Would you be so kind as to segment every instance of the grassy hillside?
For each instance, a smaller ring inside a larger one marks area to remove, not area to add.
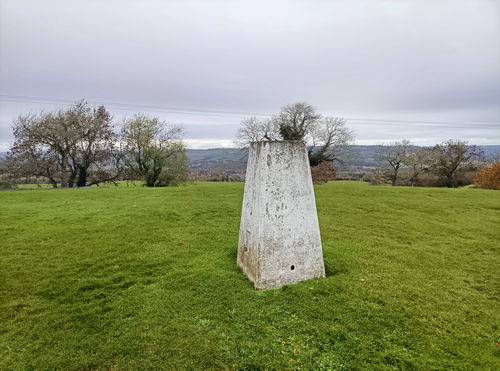
[[[235,264],[243,184],[207,183],[175,188],[118,188],[0,192],[0,369],[185,369],[200,368],[257,369],[261,368],[344,369],[493,369],[499,365],[500,349],[499,279],[499,254],[500,192],[483,190],[376,187],[354,182],[334,182],[315,188],[328,277],[292,285],[279,290],[256,292]]]

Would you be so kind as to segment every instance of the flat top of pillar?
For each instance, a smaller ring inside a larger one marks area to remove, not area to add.
[[[302,144],[306,143],[302,140],[275,140],[271,141],[255,141],[250,143],[250,145],[255,146],[260,146],[269,144],[270,145],[293,145]]]

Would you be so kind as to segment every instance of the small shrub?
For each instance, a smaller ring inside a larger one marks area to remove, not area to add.
[[[312,178],[314,184],[322,184],[336,179],[336,169],[328,162],[323,162],[318,165],[311,168],[311,172]]]
[[[363,177],[363,181],[368,182],[372,185],[379,185],[388,184],[389,182],[381,168],[371,168]]]
[[[439,176],[427,173],[419,174],[416,180],[416,184],[417,186],[428,187],[445,187],[446,185],[445,181],[440,177]]]
[[[500,190],[500,162],[495,162],[491,167],[485,166],[480,171],[476,173],[475,179],[475,183],[476,187],[486,189],[493,189]]]

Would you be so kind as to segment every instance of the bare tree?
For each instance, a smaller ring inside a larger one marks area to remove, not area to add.
[[[259,120],[255,117],[243,120],[237,134],[238,142],[243,146],[255,141],[278,140],[304,140],[307,146],[311,166],[315,166],[322,162],[342,161],[342,157],[345,153],[345,147],[353,141],[353,132],[348,128],[344,119],[332,117],[324,117],[316,111],[314,107],[306,103],[297,103],[281,107],[281,112],[270,119]]]
[[[8,156],[17,166],[26,165],[23,170],[27,173],[30,171],[37,173],[41,172],[46,173],[51,181],[55,180],[57,171],[61,187],[67,187],[69,178],[68,168],[70,167],[69,160],[71,149],[75,142],[74,129],[70,123],[66,121],[64,112],[61,110],[55,112],[33,115],[21,116],[14,122],[13,129],[15,141],[9,152]]]
[[[160,121],[158,118],[151,118],[142,114],[138,114],[125,122],[122,131],[122,141],[124,148],[124,162],[126,167],[133,176],[140,176],[145,180],[146,186],[151,187],[163,185],[160,176],[165,174],[169,166],[173,167],[172,161],[176,159],[186,165],[185,157],[181,156],[185,151],[184,146],[181,139],[182,135],[182,127],[169,125],[165,122]],[[174,165],[182,166],[179,162]]]
[[[422,149],[408,153],[403,158],[403,163],[409,170],[408,184],[413,187],[417,182],[419,175],[424,173],[429,170],[430,153],[430,149],[426,148]]]
[[[236,133],[237,143],[242,147],[246,146],[251,142],[255,142],[267,140],[278,140],[273,129],[271,120],[268,119],[260,120],[255,117],[250,117],[242,121],[240,127]]]
[[[353,132],[347,127],[346,122],[343,118],[330,117],[326,117],[321,121],[314,124],[310,129],[306,140],[309,144],[308,151],[310,166],[316,166],[323,162],[332,162],[336,161],[344,164],[344,159],[342,158],[345,154],[346,148],[353,140]]]
[[[402,141],[389,144],[389,145],[381,147],[383,152],[382,154],[385,163],[384,170],[385,175],[390,181],[392,186],[396,185],[401,167],[404,165],[404,162],[411,148],[411,144],[409,140],[403,139]]]
[[[272,120],[279,133],[280,137],[284,140],[303,140],[307,134],[311,131],[317,123],[319,123],[322,117],[312,105],[303,102],[283,106],[280,113],[276,116],[274,116]]]
[[[55,188],[59,182],[64,187],[72,187],[76,183],[79,187],[88,185],[88,173],[91,168],[94,175],[105,173],[101,170],[105,168],[107,178],[112,172],[116,176],[120,173],[113,166],[117,153],[115,148],[117,136],[114,132],[111,121],[111,115],[103,106],[93,109],[86,102],[82,101],[66,109],[60,109],[53,112],[22,116],[14,121],[13,130],[15,141],[9,152],[9,165],[15,174],[47,177]],[[95,184],[106,179],[94,176],[91,182]]]
[[[5,161],[5,165],[13,178],[17,179],[33,177],[39,177],[46,178],[55,189],[60,181],[60,171],[58,157],[56,153],[50,149],[35,145],[28,141],[15,143],[11,148]]]
[[[72,123],[75,131],[75,139],[74,144],[69,154],[71,161],[72,172],[70,178],[70,185],[71,187],[77,174],[77,187],[87,186],[88,181],[89,169],[94,166],[92,184],[96,184],[102,181],[107,181],[116,177],[119,173],[119,167],[115,160],[119,159],[116,152],[116,143],[119,139],[113,129],[111,115],[102,105],[97,108],[92,108],[82,101],[74,106],[72,109],[65,112],[67,120]]]
[[[478,166],[478,161],[481,157],[482,153],[476,145],[468,145],[467,142],[458,140],[449,140],[433,147],[430,152],[430,164],[429,168],[431,172],[443,178],[445,181],[447,187],[457,187],[459,184],[459,176],[466,172],[476,170]]]

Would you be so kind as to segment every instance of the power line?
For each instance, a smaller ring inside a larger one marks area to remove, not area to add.
[[[101,104],[118,109],[125,110],[132,110],[134,111],[141,110],[153,112],[161,112],[178,113],[203,116],[236,117],[260,116],[264,117],[271,116],[271,114],[258,114],[247,112],[226,111],[218,110],[207,110],[188,108],[181,108],[161,106],[120,103],[106,101],[94,100],[88,100],[89,103],[97,104]],[[24,102],[41,103],[54,104],[58,105],[63,104],[73,104],[76,100],[72,100],[56,98],[32,97],[24,96],[0,95],[0,100],[7,101]]]
[[[387,125],[402,124],[414,126],[442,127],[459,128],[500,128],[500,123],[484,122],[449,122],[431,121],[409,120],[400,120],[382,119],[352,118],[346,117],[345,120],[353,122],[363,122],[376,124],[381,125]]]
[[[212,110],[189,108],[183,108],[164,106],[147,105],[123,103],[95,100],[89,100],[88,103],[101,104],[120,110],[132,111],[165,112],[177,114],[183,114],[210,117],[229,117],[242,118],[251,116],[262,117],[269,117],[273,115],[269,113],[262,113],[235,111],[219,110]],[[345,117],[345,120],[356,123],[364,123],[372,125],[388,126],[401,126],[401,124],[412,126],[429,127],[470,128],[500,128],[500,123],[486,122],[453,122],[414,120],[381,119],[369,118],[361,118]],[[26,96],[8,95],[0,94],[0,100],[4,101],[25,102],[51,104],[59,105],[64,104],[72,104],[76,101],[66,99]]]

